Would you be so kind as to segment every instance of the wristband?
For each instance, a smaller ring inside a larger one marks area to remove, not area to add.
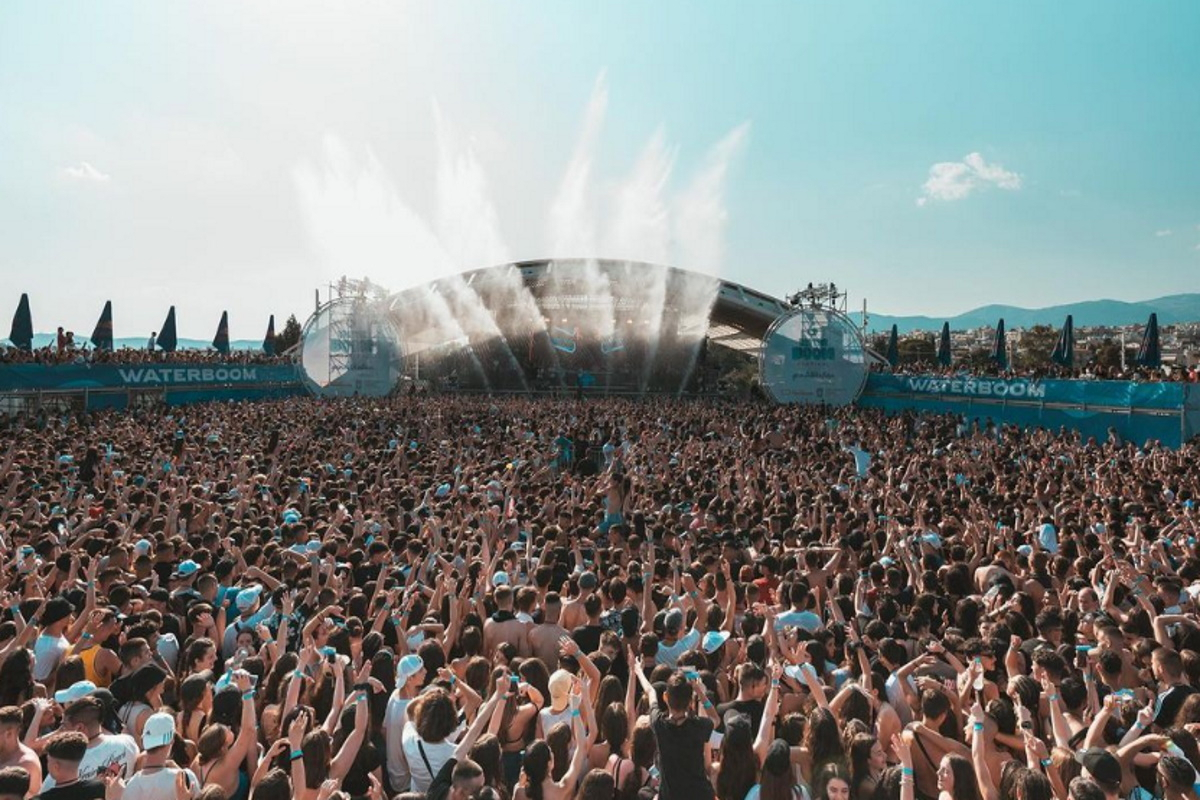
[[[1090,673],[1083,673],[1083,680],[1085,683],[1094,681],[1094,679]]]
[[[687,593],[692,599],[696,599],[698,595],[698,591],[691,591]]]
[[[357,692],[368,693],[370,690],[370,683],[359,683],[352,686],[353,690]]]
[[[1059,700],[1059,695],[1056,694],[1052,694],[1047,697],[1048,702],[1055,702]]]
[[[292,678],[304,678],[305,674],[302,670],[298,669],[293,672]]]
[[[252,700],[255,696],[256,692],[254,689],[250,689],[241,695],[243,700]]]
[[[1040,759],[1040,763],[1043,768],[1048,768],[1052,763],[1052,759],[1048,758]]]
[[[302,750],[293,750],[290,755],[290,760],[293,761],[300,759],[304,756]]]
[[[578,709],[573,709],[571,713],[572,718],[573,717],[580,717],[581,713]]]
[[[981,731],[984,729],[984,725],[985,724],[976,722],[975,724],[974,722],[973,729],[976,731]]]
[[[773,687],[777,687],[780,685],[780,681],[775,679],[774,678],[771,682],[771,686]]]
[[[84,631],[81,635],[82,640],[83,639],[91,639],[93,635],[88,632]]]
[[[1139,730],[1144,729],[1145,726],[1139,721],[1141,720],[1136,720],[1133,724],[1133,729]]]
[[[702,701],[703,707],[708,710],[713,708],[713,703],[706,699]]]
[[[913,776],[914,772],[913,768],[905,767],[902,770],[902,776]]]

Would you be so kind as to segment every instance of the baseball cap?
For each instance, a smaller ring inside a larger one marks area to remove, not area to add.
[[[1092,778],[1099,783],[1109,786],[1120,785],[1122,781],[1122,769],[1117,758],[1104,748],[1094,747],[1079,752],[1076,756],[1077,761],[1084,767]]]
[[[492,582],[494,586],[504,586],[509,584],[509,578],[507,573],[499,570],[493,577]]]
[[[423,661],[418,655],[410,654],[401,658],[397,667],[397,675],[402,681],[406,681],[425,667]]]
[[[54,698],[55,702],[64,707],[91,694],[96,691],[97,687],[93,682],[85,680],[74,683],[70,687],[54,692]]]
[[[175,578],[184,578],[192,576],[200,570],[200,565],[192,560],[188,559],[179,564],[172,577]]]
[[[144,724],[142,735],[142,744],[145,751],[169,745],[174,741],[175,725],[173,716],[168,713],[158,712],[151,715]]]
[[[238,610],[244,612],[252,608],[259,598],[263,590],[261,586],[256,584],[241,590],[238,594],[235,602]]]
[[[730,635],[728,631],[709,631],[705,633],[702,642],[702,646],[705,652],[710,654],[715,652],[729,639]]]
[[[142,538],[134,546],[134,550],[137,555],[148,555],[152,548],[152,543],[147,539]]]

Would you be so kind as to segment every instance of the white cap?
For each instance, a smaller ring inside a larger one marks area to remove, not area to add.
[[[172,715],[164,712],[158,712],[151,715],[144,724],[142,735],[142,744],[144,749],[148,750],[169,745],[174,741],[175,729],[175,723]]]
[[[55,692],[54,699],[58,704],[64,707],[91,694],[97,690],[97,686],[91,681],[84,680],[74,683],[70,687]]]

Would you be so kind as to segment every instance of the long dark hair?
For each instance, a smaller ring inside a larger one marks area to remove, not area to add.
[[[542,785],[548,776],[552,754],[549,746],[545,741],[539,740],[532,743],[526,751],[522,764],[522,769],[527,776],[526,793],[529,800],[543,800],[543,789]]]
[[[876,736],[869,733],[859,733],[854,735],[850,742],[849,748],[849,754],[851,785],[857,795],[859,787],[865,781],[871,778],[869,762],[872,751],[878,740]]]
[[[836,719],[828,709],[818,707],[810,714],[805,728],[803,741],[811,756],[813,774],[827,763],[845,763],[845,754]]]
[[[3,663],[0,667],[0,706],[19,705],[32,696],[34,688],[34,684],[32,672],[33,662],[31,653],[24,647],[12,653]]]
[[[629,734],[629,720],[624,704],[619,702],[614,702],[604,707],[600,723],[600,731],[609,747],[609,754],[625,758]]]
[[[763,763],[760,778],[760,800],[792,800],[794,781],[790,758],[790,747],[785,740],[777,738],[770,745]]]
[[[955,798],[962,800],[981,800],[978,785],[973,766],[970,760],[960,755],[948,753],[947,757],[954,784],[953,790]]]
[[[480,766],[484,775],[485,784],[500,792],[502,796],[506,797],[508,793],[504,781],[504,773],[502,763],[502,750],[499,737],[486,733],[480,736],[472,748],[469,755],[470,759]]]
[[[717,797],[721,800],[742,800],[757,781],[759,762],[753,748],[753,742],[749,722],[727,723],[725,734],[721,742],[719,759],[720,763],[714,783]]]

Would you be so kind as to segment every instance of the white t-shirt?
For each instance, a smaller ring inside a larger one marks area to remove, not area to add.
[[[166,798],[174,799],[176,775],[181,771],[177,768],[150,768],[152,769],[140,771],[130,779],[123,795],[123,800],[162,800]],[[195,798],[199,796],[201,786],[194,773],[189,769],[183,769],[190,792],[190,797]]]
[[[125,734],[100,734],[88,748],[79,769],[79,780],[85,780],[95,778],[115,763],[121,764],[120,777],[128,781],[132,775],[139,750],[132,736]],[[55,781],[48,775],[42,787],[43,792],[54,787]]]
[[[34,656],[33,677],[35,681],[41,682],[47,680],[71,648],[65,636],[54,637],[43,634],[38,636],[34,643]]]
[[[407,792],[411,777],[403,746],[403,734],[407,723],[406,709],[411,700],[393,692],[388,701],[384,718],[385,754],[385,763],[391,789],[396,792]]]
[[[404,753],[411,775],[411,791],[423,794],[427,792],[432,781],[446,761],[452,757],[457,745],[448,739],[439,743],[424,742],[417,733],[414,725],[408,723],[403,730],[402,743]]]

